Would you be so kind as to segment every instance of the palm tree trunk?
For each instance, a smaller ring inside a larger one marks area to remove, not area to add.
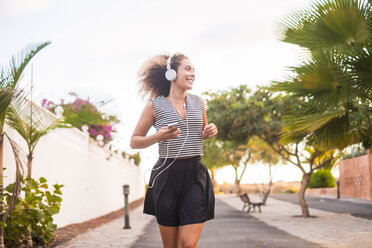
[[[0,199],[2,199],[3,195],[3,156],[3,151],[4,145],[3,147],[4,141],[4,132],[0,133]],[[0,226],[0,248],[4,248],[5,247],[4,242],[4,233],[2,228]],[[0,201],[0,220],[4,219],[3,218],[3,203],[4,202]]]
[[[33,158],[33,154],[30,154],[26,157],[28,158],[27,169],[27,178],[30,179],[31,179],[32,166]]]
[[[302,217],[306,218],[310,217],[309,209],[305,199],[305,192],[307,188],[310,178],[311,174],[307,173],[304,173],[303,176],[302,183],[301,181],[301,186],[298,197],[302,212]]]
[[[28,160],[27,165],[27,178],[29,185],[30,188],[31,186],[31,174],[32,164],[33,158],[32,153],[27,156]],[[32,234],[32,228],[30,223],[29,222],[27,230],[29,230],[29,234],[28,232],[26,239],[26,243],[27,247],[33,247]],[[26,211],[30,212],[29,206],[26,206]]]

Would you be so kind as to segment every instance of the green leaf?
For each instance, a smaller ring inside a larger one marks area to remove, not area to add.
[[[60,189],[58,189],[54,190],[55,195],[56,194],[58,194],[62,195],[62,193]]]
[[[43,184],[39,186],[39,187],[43,188],[48,189],[48,185],[47,184]]]

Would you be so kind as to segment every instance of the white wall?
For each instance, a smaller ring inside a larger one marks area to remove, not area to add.
[[[58,129],[53,131],[41,139],[35,149],[32,171],[32,177],[36,179],[42,176],[48,180],[49,190],[54,189],[52,185],[56,183],[65,185],[61,188],[62,194],[62,203],[60,213],[54,216],[55,223],[60,227],[73,223],[85,221],[108,213],[112,211],[120,209],[124,204],[122,189],[122,185],[126,184],[130,184],[130,190],[129,201],[131,202],[144,196],[145,188],[142,178],[142,168],[115,154],[108,160],[105,158],[109,155],[109,151],[96,145],[94,141],[90,140],[88,134],[84,133],[77,129]],[[4,184],[6,185],[14,181],[15,167],[13,157],[10,148],[10,144],[6,140],[4,151],[4,165],[7,169],[4,172]],[[16,132],[8,127],[4,127],[7,133],[13,139],[27,152],[27,149],[23,140]],[[25,174],[27,169],[25,166]]]

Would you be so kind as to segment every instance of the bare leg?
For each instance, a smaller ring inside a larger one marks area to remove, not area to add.
[[[197,246],[198,240],[200,236],[204,223],[199,223],[197,224],[193,224],[181,226],[179,228],[178,233],[180,248],[196,248]]]
[[[179,227],[172,227],[159,225],[160,232],[164,248],[178,248],[178,239]]]

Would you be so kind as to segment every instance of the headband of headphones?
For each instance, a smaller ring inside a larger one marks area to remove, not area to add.
[[[173,57],[173,55],[171,56],[167,59],[167,70],[165,74],[165,76],[168,81],[172,81],[176,79],[177,75],[177,72],[173,69],[172,69],[170,65],[172,57]]]
[[[171,69],[170,62],[171,64],[171,60],[173,56],[174,55],[170,56],[167,60],[167,70],[170,70]]]

